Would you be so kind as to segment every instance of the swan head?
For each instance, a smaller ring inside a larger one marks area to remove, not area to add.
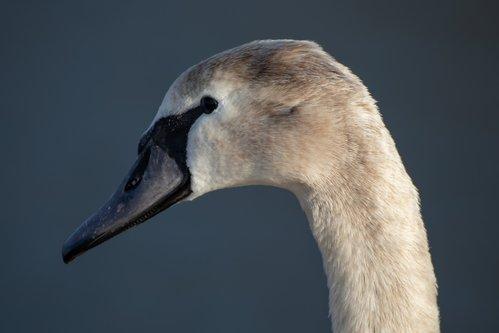
[[[214,190],[245,185],[271,185],[297,192],[315,184],[321,177],[339,174],[341,168],[348,164],[347,158],[351,136],[345,122],[347,109],[351,109],[353,104],[365,103],[370,98],[360,82],[348,69],[338,63],[313,42],[285,40],[269,40],[252,42],[216,55],[188,69],[171,85],[153,121],[140,140],[137,160],[122,183],[106,204],[86,220],[63,244],[63,258],[66,263],[84,252],[123,231],[146,220],[179,201],[190,200]],[[368,112],[349,125],[353,126],[369,116]]]

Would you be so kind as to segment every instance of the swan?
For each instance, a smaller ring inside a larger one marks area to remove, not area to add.
[[[311,231],[321,252],[329,291],[329,308],[333,332],[440,332],[436,280],[429,250],[426,232],[420,212],[418,193],[405,169],[389,131],[385,127],[375,102],[361,80],[327,53],[316,42],[289,40],[262,40],[248,43],[213,56],[188,69],[177,78],[167,92],[155,117],[138,144],[138,157],[128,174],[107,203],[77,228],[64,243],[62,250],[63,260],[67,263],[79,255],[123,231],[148,219],[177,202],[194,199],[213,190],[248,185],[271,185],[291,191],[297,198],[308,219]]]

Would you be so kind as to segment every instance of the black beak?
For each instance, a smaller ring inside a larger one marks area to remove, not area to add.
[[[81,254],[122,232],[134,226],[143,222],[192,194],[190,173],[187,164],[187,153],[186,149],[189,129],[201,115],[211,113],[218,103],[211,98],[203,98],[200,105],[180,114],[173,115],[159,119],[149,131],[143,136],[139,145],[139,156],[128,175],[116,191],[102,208],[87,219],[63,244],[62,253],[64,262],[68,263]]]
[[[85,221],[65,242],[62,249],[63,262],[68,263],[81,254],[131,227],[143,222],[186,197],[191,193],[190,186],[190,174],[184,163],[178,163],[177,159],[171,158],[167,152],[156,144],[149,144],[147,148],[142,151],[126,178],[104,206]]]

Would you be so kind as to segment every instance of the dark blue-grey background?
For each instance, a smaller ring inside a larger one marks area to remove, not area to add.
[[[142,225],[94,249],[69,266],[62,263],[59,249],[66,236],[110,195],[134,159],[137,140],[154,115],[169,84],[187,67],[221,50],[260,38],[313,39],[362,78],[376,99],[410,173],[421,192],[424,215],[439,284],[442,327],[445,332],[491,332],[499,330],[498,255],[499,248],[498,193],[498,37],[497,8],[493,2],[471,1],[341,1],[282,1],[209,2],[125,1],[2,1],[0,9],[0,126],[1,176],[0,201],[0,332],[329,332],[326,283],[319,254],[298,203],[291,194],[277,189],[258,187],[220,191],[173,208]]]

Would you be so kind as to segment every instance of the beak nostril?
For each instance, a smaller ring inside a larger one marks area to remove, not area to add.
[[[149,161],[150,155],[150,148],[146,149],[148,150],[143,151],[141,155],[139,157],[139,161],[137,162],[135,167],[132,172],[130,177],[125,186],[124,191],[127,192],[136,188],[140,183],[142,181],[143,175],[147,167]]]
[[[127,184],[125,191],[128,191],[135,187],[139,184],[141,180],[141,176],[139,175],[130,180]]]

